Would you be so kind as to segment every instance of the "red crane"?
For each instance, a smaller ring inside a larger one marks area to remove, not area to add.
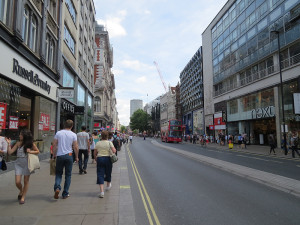
[[[159,66],[158,65],[155,61],[153,62],[156,67],[160,77],[162,83],[166,92],[167,92],[167,87],[163,79],[163,77],[159,69]]]

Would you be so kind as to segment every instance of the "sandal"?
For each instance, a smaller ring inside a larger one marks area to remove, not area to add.
[[[18,200],[21,200],[22,196],[23,195],[18,195]]]
[[[21,200],[20,199],[19,204],[25,204],[25,200]]]

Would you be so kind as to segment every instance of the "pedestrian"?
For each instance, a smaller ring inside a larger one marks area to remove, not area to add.
[[[275,155],[276,155],[275,148],[275,142],[274,138],[272,134],[270,134],[268,138],[269,143],[270,147],[270,151],[269,154],[273,153],[272,152],[273,150],[274,154]]]
[[[130,140],[130,144],[132,144],[132,138],[133,140],[132,134],[130,134],[129,139]]]
[[[294,131],[292,134],[291,140],[292,156],[294,159],[295,157],[295,152],[297,153],[300,158],[299,150],[298,152],[298,147],[299,139],[297,133]]]
[[[57,132],[54,137],[53,144],[53,158],[56,159],[56,165],[54,190],[55,194],[54,195],[54,199],[59,199],[59,194],[61,190],[61,183],[63,171],[65,168],[65,176],[64,189],[62,194],[62,198],[65,199],[69,197],[69,188],[71,183],[71,179],[73,163],[72,149],[74,149],[75,157],[75,162],[78,162],[78,148],[77,137],[75,133],[71,131],[73,124],[73,120],[67,120],[64,124],[64,129]]]
[[[92,164],[96,162],[94,155],[94,151],[96,143],[99,141],[99,136],[97,135],[97,131],[94,131],[92,135],[92,144],[90,148],[91,148],[91,154],[92,160]]]
[[[193,137],[193,144],[196,144],[197,135],[194,134]]]
[[[116,154],[117,156],[117,152],[120,151],[121,143],[120,144],[120,139],[116,131],[113,136],[113,138],[112,142],[116,150]]]
[[[6,140],[5,141],[5,137],[1,136],[0,135],[0,170],[2,167],[2,161],[4,157],[4,154],[7,153],[8,144]],[[1,128],[0,128],[2,132],[2,124],[1,126],[0,124]],[[0,134],[1,135],[1,132]]]
[[[16,151],[17,151],[17,158],[14,165],[15,165],[15,180],[16,186],[19,190],[18,198],[19,202],[19,204],[24,204],[29,185],[30,172],[28,168],[28,154],[39,154],[39,150],[35,144],[33,142],[33,137],[31,131],[27,129],[25,129],[20,132],[19,139],[19,141],[11,148],[10,144],[11,140],[6,138],[6,139],[8,146],[7,153],[10,155]],[[22,176],[24,176],[24,185],[22,185]]]
[[[81,132],[77,133],[77,138],[79,151],[78,155],[79,161],[78,166],[79,164],[79,174],[83,174],[82,173],[86,174],[87,172],[87,164],[90,152],[90,139],[89,135],[86,131],[86,126],[82,126],[81,128]],[[82,160],[82,155],[84,156],[84,160]]]
[[[111,184],[112,164],[110,157],[111,153],[111,152],[116,153],[116,150],[112,142],[108,140],[108,135],[109,135],[107,131],[103,131],[105,132],[102,132],[102,140],[97,143],[95,147],[95,151],[94,153],[97,158],[97,184],[99,184],[100,188],[100,193],[99,197],[102,198],[104,197],[104,181],[106,181],[107,182],[106,191],[110,190],[112,185]]]

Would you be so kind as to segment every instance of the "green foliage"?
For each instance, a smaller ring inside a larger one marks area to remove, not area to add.
[[[123,125],[121,125],[121,133],[128,133],[126,131],[126,127]]]
[[[132,130],[137,130],[141,131],[141,132],[146,130],[147,131],[149,127],[150,115],[149,115],[144,111],[141,109],[137,109],[139,110],[135,111],[130,119],[131,119],[130,126]]]

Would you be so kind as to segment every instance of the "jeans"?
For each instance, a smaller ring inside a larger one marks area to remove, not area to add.
[[[79,149],[79,157],[78,155],[79,161],[79,171],[82,172],[86,170],[87,169],[87,165],[89,156],[88,154],[88,150]],[[82,166],[82,153],[84,156],[83,168]]]
[[[65,167],[65,178],[64,189],[62,195],[64,197],[68,195],[69,193],[69,189],[71,182],[72,169],[73,163],[73,159],[72,155],[66,154],[67,155],[57,156],[56,161],[56,174],[55,178],[54,191],[58,190],[57,189],[61,190],[61,185],[63,170]]]
[[[299,157],[300,157],[300,156],[297,146],[292,146],[292,157],[295,158],[295,151],[297,153]]]
[[[111,160],[109,156],[107,157],[97,157],[97,184],[104,184],[104,181],[111,182],[112,166]]]

